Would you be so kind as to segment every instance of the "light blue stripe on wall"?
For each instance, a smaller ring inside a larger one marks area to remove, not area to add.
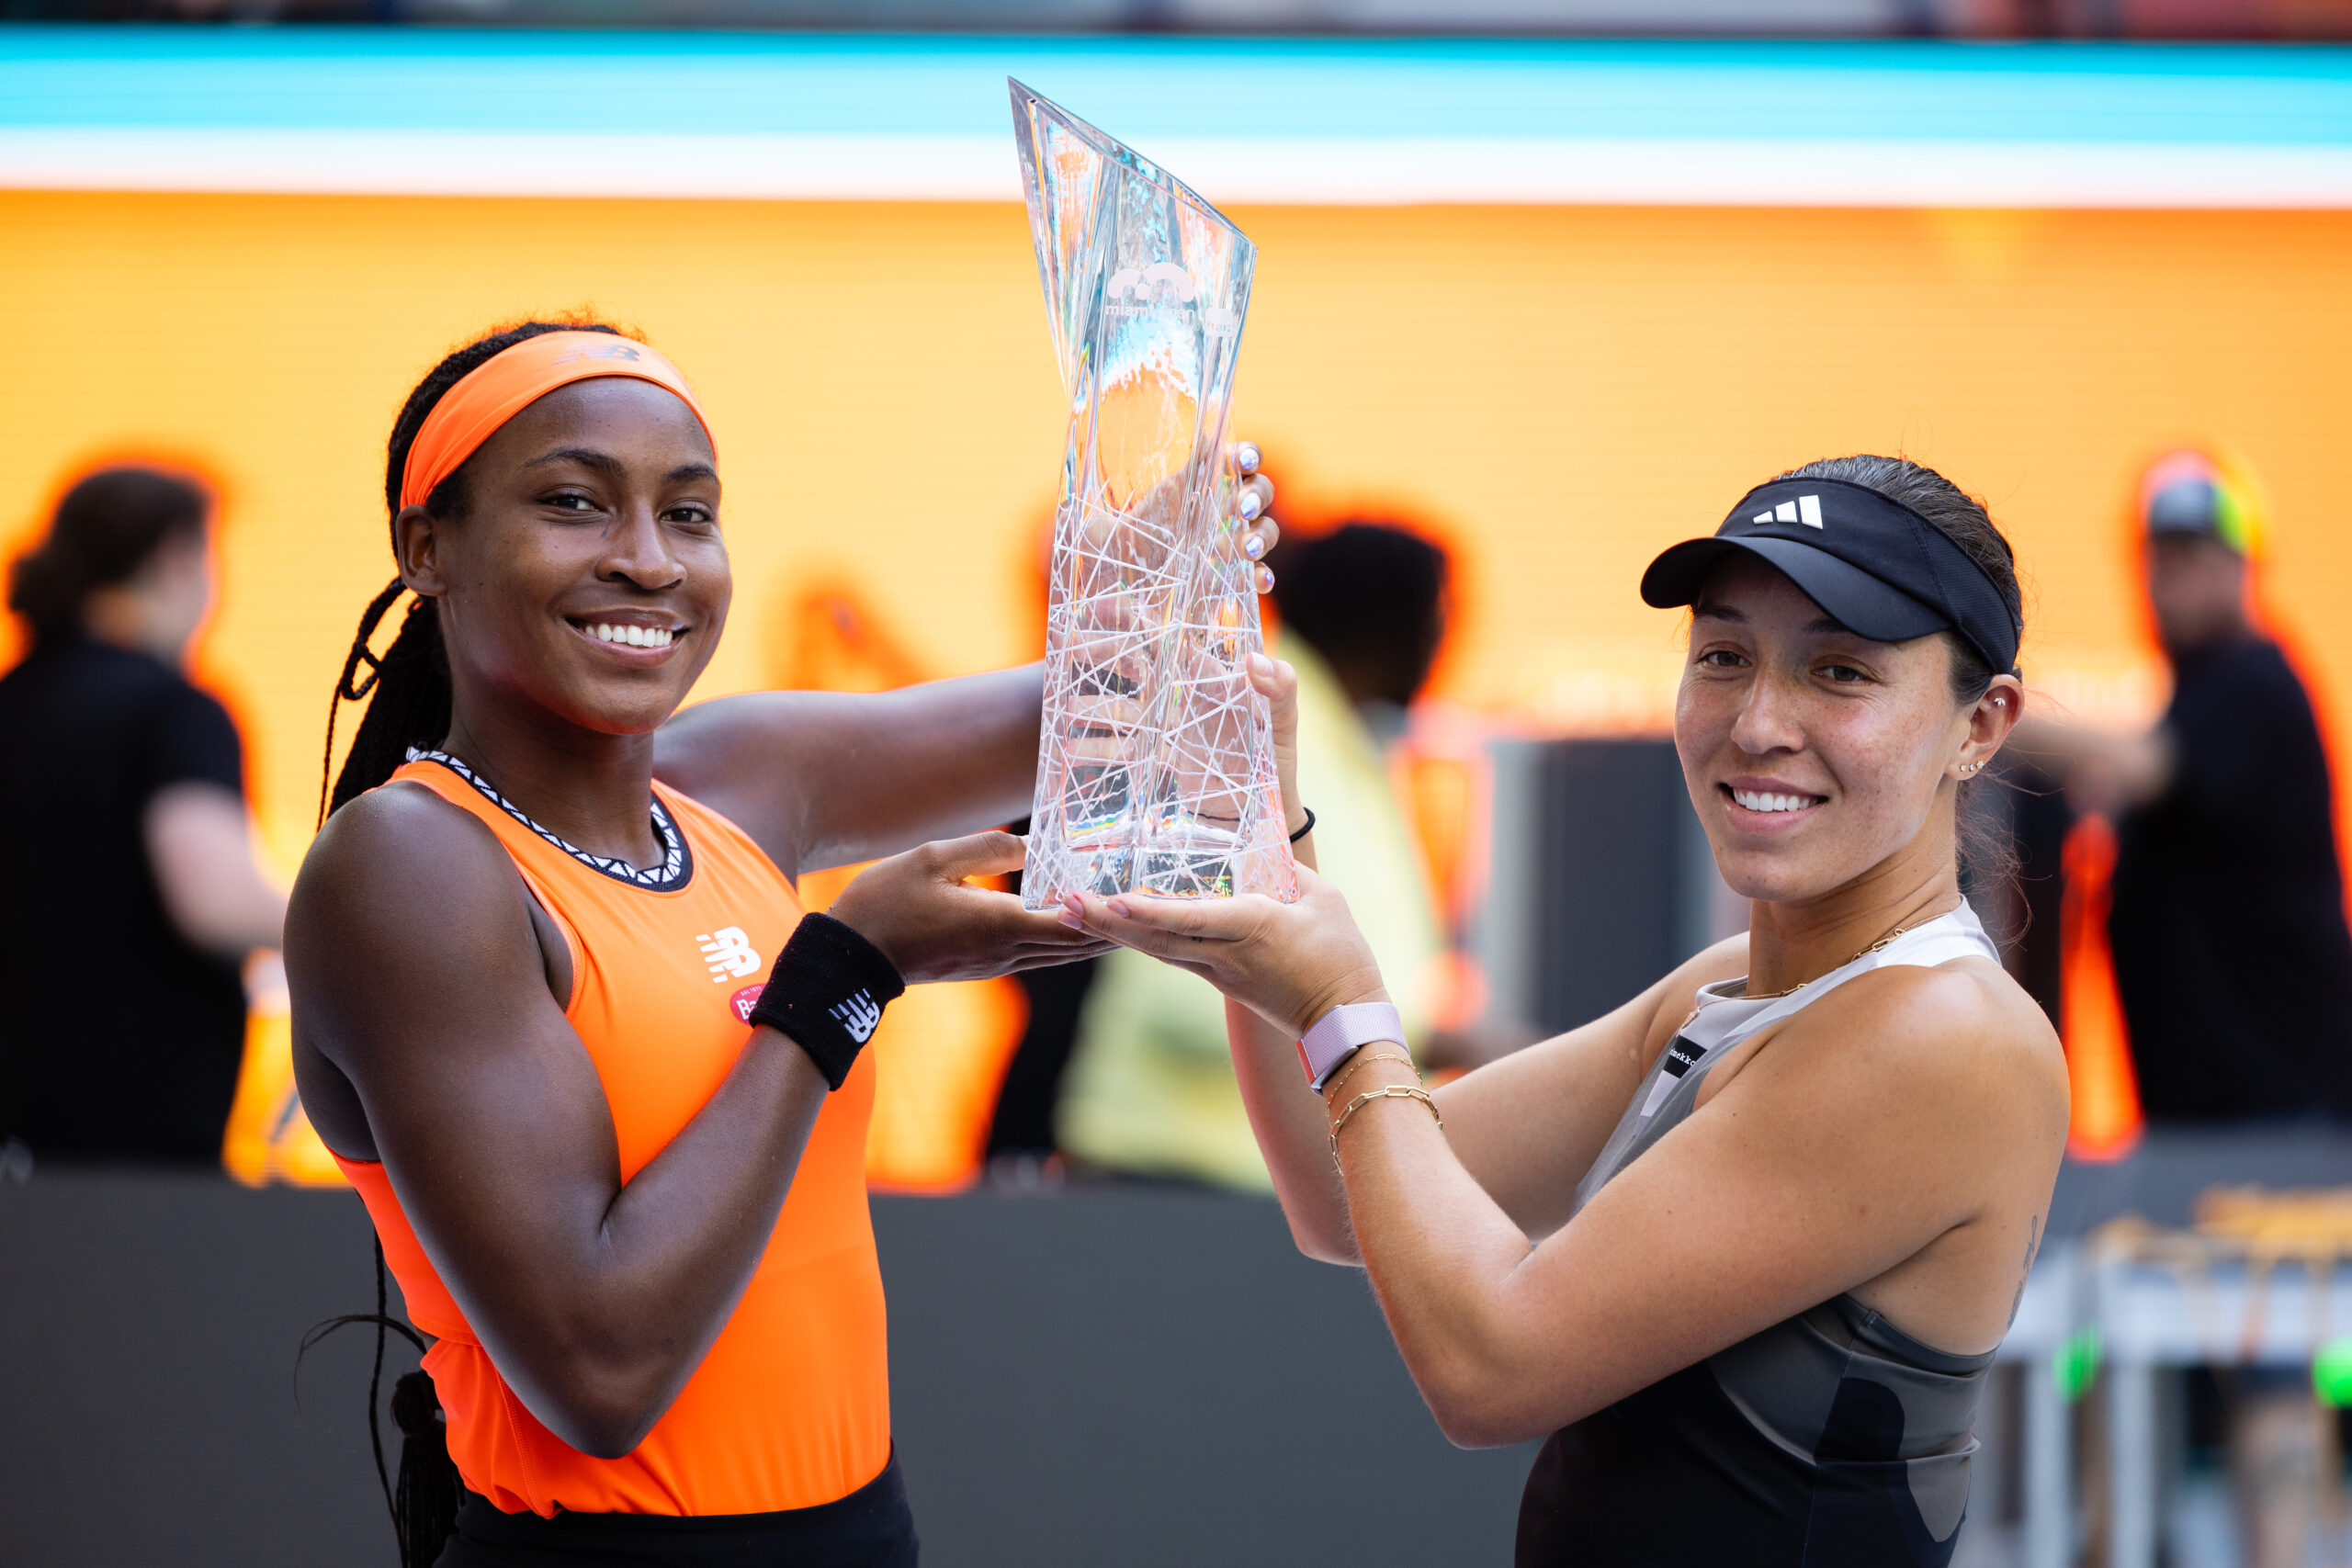
[[[2352,147],[2352,48],[2117,45],[1611,43],[955,38],[370,29],[365,28],[0,28],[0,130],[402,130],[997,137],[1008,134],[1002,78],[1012,73],[1130,139],[1178,137],[1253,141],[1438,138],[2265,146],[2333,151]]]

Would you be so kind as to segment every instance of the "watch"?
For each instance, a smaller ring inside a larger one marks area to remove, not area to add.
[[[1375,1042],[1392,1041],[1406,1045],[1399,1010],[1389,1002],[1369,1002],[1335,1006],[1316,1022],[1297,1043],[1310,1087],[1319,1093],[1335,1070],[1359,1048]]]

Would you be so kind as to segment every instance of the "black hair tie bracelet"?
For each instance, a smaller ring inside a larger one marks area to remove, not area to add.
[[[1306,822],[1301,828],[1288,836],[1288,841],[1295,845],[1314,829],[1317,821],[1316,815],[1311,808],[1302,807],[1306,815]]]

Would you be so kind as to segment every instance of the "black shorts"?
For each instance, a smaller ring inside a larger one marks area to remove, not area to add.
[[[818,1506],[761,1514],[691,1517],[564,1512],[548,1520],[533,1513],[505,1514],[480,1496],[469,1495],[458,1513],[458,1529],[436,1562],[436,1568],[916,1568],[919,1542],[895,1455],[879,1476],[845,1497]]]

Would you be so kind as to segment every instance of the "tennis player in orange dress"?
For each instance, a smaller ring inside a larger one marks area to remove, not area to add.
[[[687,381],[652,348],[598,325],[530,322],[459,349],[424,379],[395,423],[385,486],[399,579],[370,607],[338,693],[371,700],[295,891],[286,931],[298,1074],[310,1118],[366,1201],[417,1327],[465,1495],[457,1520],[401,1523],[410,1562],[911,1564],[916,1538],[891,1447],[883,1299],[863,1179],[874,1069],[859,1050],[904,984],[1003,974],[1092,953],[1102,942],[965,879],[1017,868],[1022,841],[988,827],[1023,815],[1032,795],[1042,682],[1035,667],[876,694],[760,694],[678,709],[718,644],[731,593],[716,444]],[[803,870],[875,860],[823,916],[803,912],[793,880]],[[404,593],[415,601],[382,658],[367,653],[368,632]],[[1261,513],[1272,487],[1254,479],[1243,509]]]

